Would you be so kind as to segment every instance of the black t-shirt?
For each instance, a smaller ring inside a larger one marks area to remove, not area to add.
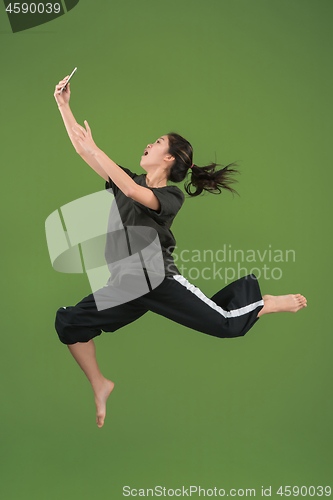
[[[176,215],[180,209],[185,199],[184,193],[176,186],[170,185],[158,188],[148,187],[146,183],[146,174],[139,175],[130,171],[128,168],[121,167],[136,183],[151,190],[159,200],[161,208],[159,212],[155,211],[128,197],[118,188],[110,178],[105,184],[106,189],[112,189],[121,220],[124,227],[133,226],[147,226],[155,229],[158,234],[162,251],[166,276],[180,274],[174,262],[172,255],[176,242],[173,233],[169,230]]]

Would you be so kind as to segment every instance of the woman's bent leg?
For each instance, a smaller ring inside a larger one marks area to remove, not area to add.
[[[114,383],[104,377],[100,371],[97,361],[94,341],[92,339],[88,342],[82,343],[79,342],[74,344],[68,345],[69,350],[87,377],[92,387],[95,396],[96,412],[96,422],[99,428],[103,426],[106,412],[106,402],[114,387]]]
[[[62,307],[58,309],[55,321],[55,327],[61,342],[67,345],[71,353],[87,377],[91,384],[95,395],[95,399],[97,414],[96,422],[99,427],[103,426],[105,415],[106,402],[114,386],[113,382],[105,378],[101,373],[96,360],[94,338],[103,332],[113,332],[137,319],[147,312],[147,309],[135,300],[106,309],[97,310],[94,294],[90,294],[79,302],[76,306]],[[99,293],[99,298],[108,301],[117,291],[112,288],[107,286],[94,293]]]

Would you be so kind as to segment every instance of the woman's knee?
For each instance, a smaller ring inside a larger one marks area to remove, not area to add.
[[[87,342],[96,336],[101,334],[101,330],[97,328],[93,329],[83,324],[79,319],[75,307],[72,306],[68,307],[63,307],[59,308],[56,314],[55,323],[55,328],[57,332],[59,338],[62,343],[67,345],[70,344],[74,344],[78,342]]]

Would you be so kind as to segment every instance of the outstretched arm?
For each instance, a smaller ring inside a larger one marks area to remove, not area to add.
[[[98,164],[103,170],[108,178],[109,176],[112,180],[125,195],[154,210],[159,211],[160,209],[160,202],[151,190],[135,183],[133,179],[101,150],[97,147],[92,138],[91,131],[86,120],[85,123],[86,129],[78,124],[74,125],[73,128],[72,140],[76,140],[79,144]]]
[[[61,89],[66,82],[69,76],[67,75],[63,80],[59,81],[58,85],[56,85],[54,95],[56,101],[68,134],[71,141],[76,151],[91,168],[99,175],[106,180],[108,180],[108,176],[95,158],[87,153],[85,149],[81,146],[75,138],[73,138],[73,128],[77,123],[75,118],[71,110],[69,105],[70,93],[70,83],[68,83],[65,90],[61,93]]]

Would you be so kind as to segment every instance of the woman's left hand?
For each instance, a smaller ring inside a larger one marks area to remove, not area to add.
[[[72,136],[75,140],[77,140],[87,153],[93,155],[97,152],[98,149],[92,138],[91,130],[89,126],[87,121],[85,119],[84,123],[86,127],[86,129],[78,124],[75,125],[72,129],[74,133]]]

